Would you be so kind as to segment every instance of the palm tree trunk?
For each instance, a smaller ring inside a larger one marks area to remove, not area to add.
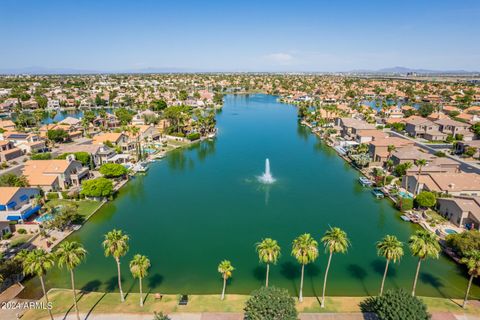
[[[305,265],[303,264],[302,263],[301,274],[301,278],[299,294],[299,302],[303,302],[303,290],[304,274],[304,269]]]
[[[75,287],[74,274],[73,268],[71,271],[70,269],[71,278],[71,282],[73,294],[74,302],[75,311],[76,311],[77,320],[80,320],[79,312],[77,304],[77,299]]]
[[[222,293],[221,298],[221,300],[224,300],[226,287],[226,278],[224,277]]]
[[[419,273],[422,259],[420,258],[419,258],[417,266],[416,273],[413,285],[412,294],[412,296],[415,296],[416,287]]]
[[[143,299],[142,284],[142,279],[140,276],[139,280],[140,296],[140,306],[143,307]]]
[[[266,287],[268,287],[269,281],[269,264],[267,263],[266,278]]]
[[[49,306],[50,302],[49,303],[48,295],[45,288],[44,280],[42,275],[39,276],[43,293],[44,294],[47,305],[47,309],[51,320],[54,320],[51,310]]]
[[[465,296],[464,301],[462,305],[463,308],[467,308],[466,307],[468,300],[469,293],[473,279],[474,278],[473,273],[470,277],[467,289]]]
[[[419,181],[421,173],[421,168],[420,166],[418,171],[417,178],[417,182],[416,184],[415,191],[414,195],[417,194],[419,187],[420,183]]]
[[[125,301],[122,288],[121,279],[121,274],[120,261],[117,257],[116,260],[117,264],[118,282],[119,290],[120,294],[121,302],[123,302]]]
[[[384,273],[381,285],[380,294],[379,293],[380,297],[383,293],[385,280],[387,275],[389,264],[390,260],[388,259],[387,259]]]
[[[329,257],[325,274],[323,288],[321,304],[321,307],[324,308],[325,306],[325,295],[327,279],[330,265],[331,261],[331,259],[333,254],[330,250],[330,254]]]

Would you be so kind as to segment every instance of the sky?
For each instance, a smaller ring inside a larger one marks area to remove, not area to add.
[[[476,0],[399,0],[338,0],[332,1],[278,0],[204,1],[90,0],[0,0],[0,70],[32,67],[108,71],[140,70],[150,68],[184,71],[345,71],[365,69],[372,70],[396,66],[440,70],[455,70],[480,71],[480,1]]]

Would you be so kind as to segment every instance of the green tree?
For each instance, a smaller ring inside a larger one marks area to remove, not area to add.
[[[223,94],[219,93],[215,93],[213,97],[213,103],[217,105],[222,105],[223,103]]]
[[[244,308],[245,316],[244,318],[250,320],[297,320],[298,316],[294,299],[289,294],[287,290],[273,287],[263,287],[251,293],[250,297],[247,301]]]
[[[100,167],[99,172],[107,178],[114,178],[123,177],[127,174],[127,170],[123,165],[114,163],[105,163]]]
[[[187,100],[188,96],[188,93],[184,90],[180,90],[178,94],[178,99],[182,101],[183,101]]]
[[[397,148],[393,145],[388,145],[387,150],[388,150],[388,154],[386,162],[385,162],[387,170],[385,173],[383,182],[383,186],[386,186],[387,179],[388,173],[387,175],[388,169],[390,166],[391,168],[391,164],[389,165],[390,160],[393,153],[396,149]]]
[[[436,235],[426,230],[418,230],[415,234],[410,237],[409,242],[409,246],[413,256],[418,258],[417,268],[414,280],[412,292],[412,296],[416,295],[415,294],[418,277],[422,261],[428,258],[433,258],[438,259],[440,251],[440,246]]]
[[[88,197],[110,197],[113,193],[113,185],[112,181],[108,179],[103,177],[93,179],[89,180],[84,180],[82,183],[82,187],[81,194],[82,194]]]
[[[318,247],[318,242],[309,234],[306,233],[293,240],[292,247],[291,255],[301,264],[301,278],[299,294],[299,301],[302,302],[303,300],[303,291],[304,273],[304,269],[305,265],[313,262],[317,259],[319,254]]]
[[[466,253],[466,255],[461,259],[461,263],[465,264],[467,268],[468,272],[470,276],[465,296],[462,306],[464,308],[466,307],[471,286],[472,283],[474,278],[478,277],[480,274],[480,251],[476,250],[477,251],[473,251]]]
[[[234,270],[235,270],[230,261],[226,260],[222,260],[224,261],[221,261],[217,268],[219,273],[222,275],[223,283],[223,287],[221,296],[221,300],[224,300],[227,280],[231,277]]]
[[[430,316],[427,311],[426,305],[418,298],[410,295],[402,289],[398,290],[387,290],[384,295],[375,297],[369,297],[360,303],[360,308],[363,313],[374,313],[381,320],[401,320],[405,319],[412,320],[429,320]]]
[[[47,252],[43,249],[35,249],[30,251],[22,263],[24,271],[24,274],[28,275],[37,276],[40,280],[41,285],[42,289],[47,305],[50,305],[50,303],[47,292],[45,287],[44,278],[46,274],[55,264],[55,259],[53,254]],[[47,308],[49,315],[52,320],[54,319],[52,313],[51,308]]]
[[[146,256],[138,254],[136,254],[130,262],[129,266],[133,277],[139,279],[140,301],[140,306],[143,307],[143,300],[142,283],[142,279],[144,279],[148,274],[148,270],[151,266],[150,261]]]
[[[121,124],[122,125],[128,125],[132,120],[133,116],[131,112],[125,108],[120,108],[115,111],[116,118],[117,117]]]
[[[150,110],[155,111],[161,111],[167,108],[167,103],[162,99],[158,100],[155,100],[151,103],[150,108]]]
[[[383,256],[386,260],[385,270],[383,276],[380,291],[380,297],[383,293],[384,285],[387,274],[390,261],[393,261],[394,264],[402,258],[404,253],[403,248],[403,243],[394,236],[390,235],[386,235],[383,239],[376,244],[377,252],[378,256]]]
[[[85,259],[87,252],[80,243],[76,242],[63,241],[59,246],[55,253],[58,262],[58,266],[61,268],[64,266],[70,271],[71,283],[73,293],[73,297],[76,314],[78,320],[80,320],[79,312],[77,304],[77,299],[76,295],[75,284],[74,269]]]
[[[334,253],[346,253],[349,246],[350,246],[350,242],[347,235],[345,231],[337,227],[330,227],[325,233],[321,240],[325,248],[325,251],[329,253],[329,256],[324,279],[322,297],[321,303],[321,307],[324,308],[325,304],[325,295],[327,279],[331,261],[332,257]]]
[[[79,151],[81,152],[74,152],[64,153],[58,156],[57,159],[66,159],[68,155],[74,154],[76,160],[82,163],[83,166],[88,166],[90,163],[91,157],[89,153],[87,152]]]
[[[69,140],[70,139],[68,134],[65,130],[61,129],[54,129],[52,130],[48,130],[47,133],[47,138],[51,141],[55,142],[56,143],[65,142]]]
[[[470,252],[475,251],[480,251],[480,232],[476,230],[471,230],[459,233],[447,235],[446,240],[447,245],[452,248],[455,252],[457,254],[461,257],[463,257]]]
[[[417,206],[425,208],[429,208],[433,207],[436,203],[436,196],[434,193],[426,191],[421,191],[415,198],[415,202]]]
[[[120,230],[114,229],[106,234],[105,234],[103,243],[104,253],[106,257],[112,256],[116,261],[118,277],[118,283],[120,294],[121,301],[124,302],[125,300],[123,293],[121,279],[121,275],[120,258],[126,255],[129,249],[129,236],[125,234]]]
[[[22,175],[18,176],[12,173],[7,173],[1,176],[0,177],[0,187],[27,187],[29,186],[28,181],[26,177]]]
[[[276,264],[280,255],[280,247],[277,242],[277,241],[270,238],[267,238],[256,244],[256,250],[258,254],[260,261],[266,264],[266,279],[265,286],[268,287],[269,281],[269,272],[270,264]]]

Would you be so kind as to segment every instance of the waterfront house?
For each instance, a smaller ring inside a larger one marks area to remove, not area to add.
[[[114,146],[118,147],[124,152],[130,152],[135,150],[135,141],[132,141],[126,133],[120,133],[113,132],[109,133],[102,133],[93,137],[93,143],[96,144],[109,145],[110,143]]]
[[[117,155],[114,149],[103,144],[83,143],[85,144],[65,145],[60,146],[59,151],[60,154],[67,153],[81,152],[85,152],[89,154],[92,160],[94,166],[97,167],[101,166],[102,164],[112,162],[112,158]]]
[[[35,204],[32,200],[41,193],[38,188],[16,187],[0,187],[0,221],[13,221],[26,220],[40,209],[40,206]],[[4,234],[7,230],[4,228],[0,232]]]
[[[439,198],[437,201],[437,208],[438,212],[454,224],[459,227],[465,227],[472,229],[480,230],[480,197],[454,197],[452,198]]]
[[[397,137],[389,137],[381,139],[375,139],[369,143],[369,151],[371,159],[375,162],[381,165],[387,159],[388,155],[388,146],[393,145],[396,149],[407,146],[411,146],[415,143],[409,140]]]
[[[375,126],[366,122],[365,121],[353,118],[337,118],[335,123],[341,130],[340,135],[345,139],[351,140],[355,140],[358,133],[365,133],[368,131],[373,131],[377,130]]]
[[[473,173],[466,173],[462,172],[458,173],[451,172],[445,173],[432,172],[423,174],[418,177],[416,173],[408,173],[402,181],[403,187],[414,194],[417,183],[417,178],[419,182],[417,193],[423,190],[428,191],[442,193],[457,196],[476,196],[480,195],[480,175]]]
[[[30,160],[25,163],[22,174],[26,176],[29,185],[33,186],[37,186],[41,188],[45,191],[66,190],[72,187],[79,187],[82,180],[89,177],[89,169],[81,165],[83,164],[75,159],[74,155],[69,155],[66,159],[62,160],[58,159],[50,160]]]
[[[404,120],[406,125],[405,130],[409,135],[415,138],[422,138],[431,141],[442,141],[446,139],[447,135],[439,130],[440,126],[428,119],[416,116],[412,116]]]

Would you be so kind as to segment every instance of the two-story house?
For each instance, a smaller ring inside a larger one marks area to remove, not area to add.
[[[38,211],[41,206],[34,204],[33,199],[41,192],[36,188],[14,187],[0,187],[0,221],[14,221],[25,220]],[[10,229],[3,228],[0,233],[5,234],[6,232],[10,232]]]

